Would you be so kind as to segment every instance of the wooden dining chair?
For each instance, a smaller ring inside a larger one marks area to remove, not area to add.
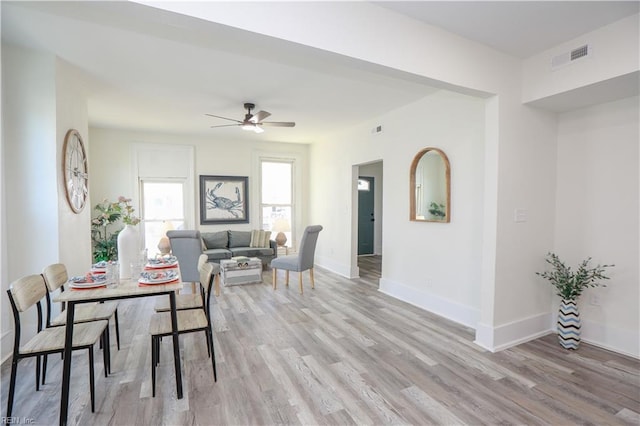
[[[46,327],[58,327],[66,325],[66,312],[63,304],[62,311],[55,318],[51,319],[52,307],[51,293],[58,289],[65,291],[64,285],[67,283],[69,278],[65,264],[56,263],[58,264],[52,264],[44,268],[42,274],[47,287],[46,302],[47,306]],[[117,308],[119,302],[107,302],[103,303],[89,303],[76,306],[74,316],[74,324],[96,321],[109,321],[113,316],[115,327],[117,349],[120,350],[118,313]],[[108,358],[108,362],[105,369],[105,378],[110,369],[110,345],[103,346],[103,350],[107,352]],[[45,355],[43,363],[42,383],[45,384],[47,365],[47,358]],[[106,342],[110,343],[109,331],[109,327],[105,330],[106,338]]]
[[[193,293],[180,294],[176,295],[176,310],[200,309],[204,309],[205,305],[204,303],[205,291],[202,285],[198,282],[199,292]],[[163,297],[158,299],[155,305],[155,312],[170,312],[170,304],[168,298]],[[219,291],[220,271],[220,266],[217,264],[211,264],[213,268],[214,280],[216,290]],[[198,270],[200,270],[203,265],[208,262],[208,256],[205,254],[201,254],[198,260]]]
[[[47,354],[63,353],[65,341],[65,327],[59,327],[43,328],[42,300],[48,292],[42,275],[37,275],[28,275],[13,282],[7,291],[13,313],[15,334],[11,368],[10,384],[7,405],[6,418],[11,418],[12,414],[14,396],[18,364],[21,359],[29,357],[36,357],[36,391],[39,391],[40,373],[40,357]],[[74,324],[72,350],[78,350],[87,349],[89,357],[89,377],[91,400],[91,411],[95,411],[94,347],[96,342],[101,341],[103,345],[107,345],[104,331],[108,326],[107,321],[94,321],[78,324]],[[21,314],[35,305],[37,310],[37,333],[25,344],[21,346]],[[107,352],[103,351],[105,368],[107,364]]]
[[[204,332],[206,337],[208,354],[212,361],[214,381],[217,381],[213,335],[211,323],[210,306],[210,297],[213,281],[214,264],[208,263],[204,263],[200,268],[200,285],[205,289],[204,293],[205,309],[196,309],[182,310],[177,312],[178,333],[181,334],[191,333],[200,331]],[[162,337],[172,335],[171,312],[160,312],[152,315],[149,330],[151,337],[152,359],[151,358],[152,380],[152,396],[155,397],[156,383],[156,368],[159,363],[160,353],[160,341]]]

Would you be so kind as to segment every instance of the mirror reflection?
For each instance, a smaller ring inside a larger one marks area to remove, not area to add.
[[[450,165],[446,154],[438,148],[425,148],[415,156],[411,168],[410,181],[411,187],[410,198],[410,220],[415,221],[438,222],[450,222]]]

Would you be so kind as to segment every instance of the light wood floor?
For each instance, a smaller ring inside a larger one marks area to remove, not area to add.
[[[104,379],[100,354],[97,357],[96,414],[90,411],[85,354],[74,354],[69,424],[84,425],[233,425],[458,424],[597,425],[638,424],[640,420],[640,361],[584,344],[575,352],[563,350],[552,335],[497,353],[487,353],[473,344],[474,332],[380,293],[364,280],[348,280],[316,268],[316,290],[311,290],[307,282],[304,296],[299,295],[294,273],[290,288],[280,285],[275,293],[270,286],[270,270],[264,273],[265,283],[224,288],[214,307],[218,383],[214,383],[203,334],[181,336],[185,392],[185,398],[176,400],[170,339],[163,340],[157,397],[151,398],[150,341],[146,330],[154,301],[142,299],[125,301],[120,304],[121,351],[113,350],[112,375]],[[34,361],[20,362],[14,416],[30,418],[39,425],[58,423],[61,365],[60,357],[52,357],[48,383],[36,394],[34,386]],[[2,414],[6,409],[9,362],[2,364]]]

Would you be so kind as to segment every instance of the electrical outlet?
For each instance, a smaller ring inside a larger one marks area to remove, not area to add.
[[[600,294],[592,293],[590,296],[590,304],[596,306],[600,306],[601,304]]]

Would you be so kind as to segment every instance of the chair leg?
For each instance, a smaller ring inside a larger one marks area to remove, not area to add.
[[[276,290],[277,282],[277,270],[276,268],[272,268],[272,285],[274,290]]]
[[[151,362],[152,384],[152,397],[155,397],[156,379],[156,356],[157,358],[156,349],[156,340],[153,335],[151,337],[152,358]]]
[[[16,379],[17,368],[18,360],[14,354],[12,361],[11,373],[10,380],[10,385],[7,404],[7,410],[6,415],[9,419],[12,415],[13,402],[15,389]]]
[[[43,357],[42,370],[42,379],[41,384],[43,385],[45,384],[47,368],[48,355],[46,353]]]
[[[218,297],[220,296],[220,273],[216,274],[214,280],[215,292],[215,296]]]
[[[192,294],[196,294],[196,284],[197,283],[193,282],[191,284],[191,292]]]
[[[39,356],[36,356],[36,391],[39,391],[40,380],[41,368],[41,355],[37,355]]]
[[[110,339],[108,327],[106,327],[102,334],[101,339],[103,343],[103,359],[105,379],[111,372],[110,365]]]
[[[310,276],[311,288],[313,289],[315,288],[314,279],[314,269],[312,268],[309,269]]]
[[[118,314],[118,310],[116,309],[114,314],[115,326],[116,335],[117,349],[120,350],[120,342],[119,325]]]
[[[94,357],[93,346],[88,347],[89,355],[89,373],[90,387],[91,409],[92,413],[95,412],[95,388],[94,365]]]
[[[286,270],[285,273],[285,284],[288,288],[289,284],[289,270]]]
[[[302,296],[303,292],[303,281],[302,272],[299,272],[299,279],[298,277],[299,283],[299,287],[300,293]]]
[[[217,375],[216,371],[215,354],[214,349],[213,334],[211,330],[212,329],[210,329],[206,331],[206,332],[208,336],[208,341],[210,342],[210,346],[212,363],[214,379],[214,382],[217,382]]]

